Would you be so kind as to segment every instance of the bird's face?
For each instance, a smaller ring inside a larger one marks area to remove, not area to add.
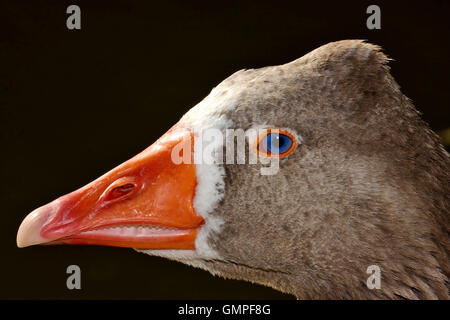
[[[390,199],[385,199],[385,194],[395,194],[388,184],[384,186],[377,185],[386,171],[378,155],[363,153],[373,148],[361,123],[370,123],[373,116],[365,106],[376,103],[370,84],[376,74],[360,67],[367,64],[356,59],[348,65],[333,61],[325,49],[291,63],[281,66],[238,72],[221,83],[200,103],[189,111],[176,125],[145,151],[82,188],[33,211],[23,221],[16,240],[20,247],[38,244],[95,244],[136,248],[148,253],[182,261],[226,276],[245,279],[280,287],[280,283],[270,283],[263,273],[300,274],[306,282],[313,272],[323,279],[328,276],[330,266],[334,266],[336,278],[349,268],[364,269],[356,264],[370,249],[370,237],[364,237],[369,231],[374,239],[389,228],[372,229],[381,216],[377,214]],[[244,162],[239,162],[237,139],[228,144],[226,138],[230,129],[244,131]],[[221,137],[214,139],[204,138],[203,133],[211,131]],[[230,159],[225,159],[231,144],[234,150]],[[270,146],[280,143],[276,152],[271,152]],[[275,170],[268,173],[263,170],[273,165]],[[252,154],[257,156],[257,162],[251,162]],[[365,59],[371,59],[371,55],[361,55]]]
[[[215,243],[220,234],[222,248],[236,240],[232,233],[227,234],[222,230],[234,230],[262,220],[275,224],[279,218],[266,215],[274,210],[273,206],[261,207],[260,203],[268,203],[286,192],[277,189],[262,191],[269,184],[278,184],[290,169],[285,167],[297,157],[301,149],[301,139],[293,125],[295,121],[283,121],[276,110],[271,111],[274,96],[269,92],[262,92],[257,99],[254,87],[265,86],[274,91],[273,84],[267,85],[265,80],[254,81],[256,74],[245,72],[232,76],[212,91],[210,95],[185,115],[177,124],[146,150],[83,187],[31,212],[23,221],[18,232],[17,241],[19,247],[41,244],[90,244],[127,247],[146,250],[148,253],[198,261],[220,259],[221,254]],[[230,162],[227,138],[230,129],[234,130],[231,134],[244,132],[243,149],[236,145],[240,141],[238,137],[231,141],[233,148]],[[245,185],[233,195],[233,187],[253,180],[254,190]],[[220,135],[214,142],[208,141],[207,134],[212,131]],[[250,242],[261,240],[248,232],[246,241],[250,248]],[[218,161],[217,151],[221,149],[222,161]],[[248,208],[242,217],[238,216],[244,207]],[[241,204],[243,193],[247,201]],[[213,161],[206,161],[210,155]],[[256,162],[250,163],[253,156]],[[238,210],[234,206],[243,206]],[[259,204],[250,208],[255,203]]]

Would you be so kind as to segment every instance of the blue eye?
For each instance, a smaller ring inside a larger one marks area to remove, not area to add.
[[[272,155],[284,156],[290,153],[295,145],[295,141],[292,135],[286,132],[279,132],[275,133],[269,131],[260,141],[258,148],[258,150],[269,156]]]

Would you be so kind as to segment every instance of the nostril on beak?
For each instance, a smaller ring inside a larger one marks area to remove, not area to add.
[[[110,203],[116,200],[119,200],[129,196],[137,191],[138,187],[140,184],[137,182],[135,177],[130,176],[128,177],[123,177],[118,179],[111,184],[104,192],[100,198],[101,201],[105,203]]]
[[[115,187],[109,191],[110,192],[106,195],[105,200],[108,201],[122,197],[132,192],[135,187],[135,185],[131,183],[127,183],[127,184],[120,186]]]

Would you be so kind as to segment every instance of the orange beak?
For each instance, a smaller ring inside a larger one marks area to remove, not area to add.
[[[196,175],[194,162],[175,164],[171,157],[174,147],[187,141],[190,145],[189,151],[193,149],[193,138],[188,130],[175,126],[152,145],[141,153],[87,185],[31,212],[22,222],[17,235],[17,247],[24,247],[37,244],[89,244],[150,249],[194,249],[197,230],[203,223],[203,219],[193,209],[193,200],[196,184]]]

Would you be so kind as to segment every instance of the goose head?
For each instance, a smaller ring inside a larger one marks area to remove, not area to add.
[[[300,298],[379,298],[386,299],[448,298],[450,194],[449,156],[390,75],[386,57],[378,47],[358,40],[348,40],[327,44],[292,62],[278,66],[238,71],[214,88],[205,99],[185,114],[177,124],[146,150],[84,187],[33,211],[22,222],[16,239],[19,247],[37,244],[99,244],[134,248],[145,253],[179,261],[227,278],[241,279],[269,286]],[[368,266],[379,266],[382,281],[380,289],[370,289],[366,284]]]

